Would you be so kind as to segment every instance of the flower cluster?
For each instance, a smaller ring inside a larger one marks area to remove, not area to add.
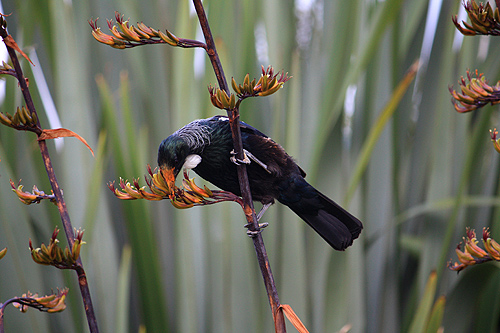
[[[462,20],[463,27],[458,21],[457,16],[452,17],[453,22],[457,28],[462,34],[467,36],[482,35],[500,35],[500,16],[497,1],[497,8],[493,10],[489,2],[476,4],[475,0],[464,2],[464,7],[467,13],[471,23],[469,24]]]
[[[77,261],[80,254],[81,246],[86,243],[82,240],[84,232],[81,229],[75,230],[75,236],[73,245],[71,251],[67,246],[64,250],[58,246],[58,241],[57,237],[59,230],[56,226],[48,246],[42,243],[40,248],[34,249],[30,238],[29,243],[29,247],[31,252],[32,258],[36,263],[44,265],[50,265],[62,269],[75,269],[77,266]]]
[[[500,103],[500,81],[494,86],[488,85],[486,80],[482,73],[479,75],[476,69],[475,77],[472,76],[469,70],[467,72],[467,76],[468,84],[463,75],[459,81],[461,93],[457,92],[450,87],[449,89],[454,100],[453,100],[456,111],[462,113],[469,112],[480,108],[490,103],[493,105]]]
[[[292,78],[286,73],[282,72],[278,72],[274,75],[274,70],[272,66],[268,66],[267,70],[263,66],[261,67],[262,73],[260,78],[256,83],[255,79],[250,82],[248,73],[245,77],[243,85],[237,85],[234,79],[232,79],[232,86],[234,90],[237,94],[239,98],[243,98],[247,96],[267,96],[272,94],[279,90],[285,82]]]
[[[242,100],[249,97],[262,96],[267,96],[275,93],[292,77],[287,75],[289,73],[280,72],[274,73],[274,69],[270,65],[266,70],[262,65],[262,74],[258,81],[254,78],[251,82],[248,73],[244,79],[243,84],[237,84],[233,77],[231,83],[232,87],[238,98],[238,101],[233,93],[229,95],[223,90],[209,86],[209,91],[212,104],[219,109],[233,109],[238,107]]]
[[[114,25],[112,20],[107,20],[108,27],[112,35],[104,34],[97,25],[97,20],[89,20],[89,24],[92,29],[92,34],[95,39],[100,42],[108,45],[114,48],[123,49],[141,45],[152,44],[158,44],[165,43],[174,46],[181,46],[179,44],[180,40],[166,29],[166,33],[147,26],[143,23],[137,23],[137,26],[129,25],[129,22],[124,20],[122,15],[115,11],[115,17],[118,27]]]
[[[116,188],[114,182],[107,185],[117,198],[124,200],[144,199],[154,201],[169,199],[174,207],[181,209],[190,208],[194,206],[208,205],[224,201],[240,201],[239,197],[229,192],[223,191],[212,191],[205,186],[201,188],[195,184],[194,179],[190,179],[186,171],[184,171],[183,188],[174,187],[170,189],[160,170],[156,169],[153,172],[149,164],[147,168],[149,176],[144,177],[150,192],[146,191],[146,186],[140,186],[138,179],[133,179],[133,184],[120,178],[120,189]]]
[[[4,114],[5,113],[0,112],[0,123],[6,126],[14,128],[20,130],[26,130],[36,132],[42,132],[38,125],[38,118],[36,112],[31,112],[24,106],[20,108],[18,106],[17,109],[13,116],[8,113]]]
[[[64,289],[50,295],[39,297],[37,293],[33,294],[29,291],[21,296],[13,299],[13,306],[17,308],[22,312],[26,312],[29,307],[35,308],[41,311],[50,313],[59,312],[63,311],[66,307],[65,300],[68,290],[67,288]]]
[[[215,88],[209,85],[208,89],[210,97],[211,103],[216,107],[220,109],[227,109],[231,110],[240,106],[241,100],[236,100],[235,95],[231,93],[228,95],[226,91],[219,88]]]
[[[56,199],[54,194],[48,195],[41,191],[34,185],[31,193],[22,191],[23,185],[20,184],[16,187],[13,181],[10,179],[10,184],[12,188],[12,191],[14,191],[18,197],[20,201],[27,205],[34,203],[40,203],[41,200],[45,199],[49,200],[56,205]]]
[[[475,232],[474,230],[467,228],[466,232],[467,236],[463,238],[464,246],[464,251],[461,250],[462,241],[455,250],[460,264],[456,262],[452,264],[451,260],[448,264],[448,268],[458,272],[468,267],[476,264],[494,260],[500,261],[500,245],[490,237],[489,229],[483,227],[483,232],[482,239],[485,250],[479,247]]]

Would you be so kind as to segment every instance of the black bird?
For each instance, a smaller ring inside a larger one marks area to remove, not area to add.
[[[245,154],[252,160],[247,167],[252,199],[261,202],[266,208],[276,200],[287,206],[306,222],[336,250],[344,250],[358,237],[363,227],[361,222],[337,204],[311,186],[304,178],[306,174],[285,151],[280,145],[256,129],[243,122],[240,122],[242,141]],[[211,118],[195,120],[172,134],[160,144],[158,152],[158,165],[169,186],[173,186],[176,177],[182,168],[193,169],[198,175],[220,188],[241,196],[237,174],[233,150],[233,144],[228,116],[215,116]]]

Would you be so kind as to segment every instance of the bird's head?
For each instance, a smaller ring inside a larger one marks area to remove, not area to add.
[[[190,152],[190,148],[186,142],[180,137],[174,134],[162,141],[159,147],[158,154],[158,165],[167,184],[171,189],[174,186],[176,177],[182,168]]]
[[[192,152],[192,148],[187,141],[175,133],[163,140],[159,147],[158,154],[158,165],[167,184],[171,189],[175,184],[175,179],[182,168],[191,169],[195,168],[201,161],[201,157],[198,155]]]

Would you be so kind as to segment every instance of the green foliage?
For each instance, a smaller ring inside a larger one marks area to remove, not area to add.
[[[496,331],[500,311],[498,266],[484,264],[457,275],[445,268],[467,225],[478,230],[489,225],[493,238],[500,239],[498,157],[490,142],[489,129],[500,126],[495,107],[488,106],[478,113],[457,114],[447,91],[470,68],[476,68],[493,82],[500,78],[498,58],[499,44],[472,37],[461,38],[450,18],[458,12],[460,1],[443,2],[432,30],[428,15],[428,1],[318,1],[313,9],[295,9],[291,0],[204,1],[226,75],[240,83],[246,74],[258,78],[262,64],[289,73],[293,78],[273,96],[245,100],[241,105],[241,119],[264,131],[284,147],[308,173],[309,182],[340,204],[355,182],[347,208],[364,222],[364,232],[345,253],[335,252],[291,212],[276,204],[263,217],[269,224],[264,236],[282,304],[289,304],[311,332],[332,332],[352,324],[352,331],[393,332],[413,327],[415,315],[424,312],[430,329],[443,325],[446,331],[467,331],[477,319],[487,331]],[[242,225],[246,222],[239,206],[229,203],[177,211],[167,202],[124,202],[116,199],[106,186],[107,181],[144,176],[147,164],[155,165],[158,144],[176,129],[195,119],[221,113],[211,104],[207,86],[217,82],[202,50],[174,48],[163,45],[142,46],[127,50],[113,49],[94,40],[87,19],[100,17],[101,26],[119,10],[132,25],[142,21],[148,26],[170,31],[179,38],[202,39],[196,16],[189,13],[190,1],[10,1],[3,3],[12,36],[29,56],[35,50],[63,126],[81,135],[95,151],[95,157],[76,139],[65,139],[59,148],[48,143],[74,226],[86,230],[82,254],[101,331],[136,330],[145,324],[148,331],[264,332],[273,329],[269,307],[251,243]],[[87,331],[87,324],[74,275],[32,263],[27,245],[30,237],[36,245],[46,240],[59,220],[55,206],[47,202],[25,207],[12,192],[8,179],[21,180],[27,188],[50,189],[36,146],[35,135],[0,127],[0,245],[10,250],[0,263],[0,301],[26,289],[48,294],[51,286],[66,285],[71,291],[67,296],[67,311],[54,315],[6,312],[6,331]],[[24,59],[22,63],[44,128],[49,127],[41,78]],[[391,104],[395,90],[414,61],[421,56],[421,67],[414,81],[396,106]],[[0,112],[13,114],[22,103],[15,80],[6,77],[6,94]],[[424,291],[429,274],[436,270],[435,293]],[[448,296],[445,303],[431,294]]]

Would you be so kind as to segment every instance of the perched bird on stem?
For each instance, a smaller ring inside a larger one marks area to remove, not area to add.
[[[170,187],[174,185],[176,176],[183,168],[192,169],[201,177],[222,189],[241,196],[236,165],[240,163],[246,163],[252,199],[261,202],[264,206],[258,217],[276,200],[287,206],[306,222],[336,250],[345,250],[359,235],[363,227],[360,221],[337,204],[310,185],[304,178],[306,174],[285,151],[280,145],[256,129],[243,122],[239,122],[245,156],[245,161],[236,160],[234,156],[232,136],[228,116],[215,116],[211,118],[195,120],[172,134],[160,144],[158,152],[158,164],[165,179]]]

